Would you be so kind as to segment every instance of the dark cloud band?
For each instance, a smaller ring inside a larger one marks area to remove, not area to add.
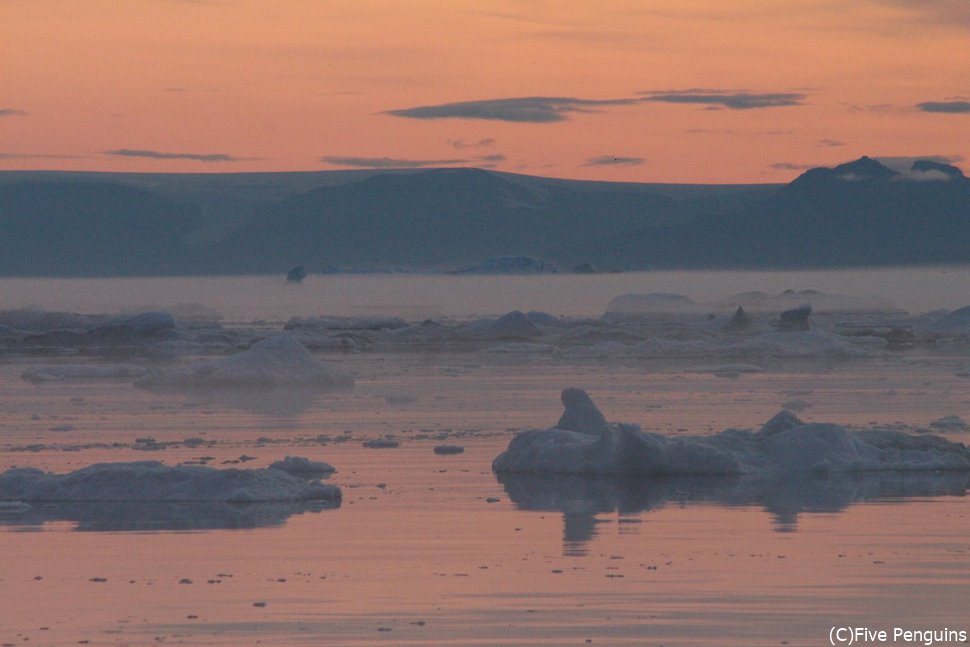
[[[241,159],[227,154],[219,153],[200,154],[198,153],[180,153],[164,152],[149,150],[125,149],[107,150],[104,154],[113,156],[169,160],[190,160],[204,162],[233,162]]]
[[[733,93],[728,93],[716,91],[692,91],[653,93],[646,93],[645,101],[684,104],[697,104],[737,110],[760,109],[803,105],[805,94],[795,93],[763,93],[759,94],[743,92]]]
[[[26,116],[28,113],[22,110],[9,108],[0,108],[0,117],[15,116]]]
[[[917,108],[924,112],[958,114],[970,113],[970,101],[947,101],[943,102],[925,102],[917,104]]]
[[[490,120],[523,123],[553,123],[567,120],[570,113],[594,112],[600,107],[636,104],[638,99],[618,99],[594,100],[569,97],[520,97],[513,98],[460,102],[391,110],[384,113],[392,116],[415,119],[465,119]]]
[[[587,167],[592,166],[637,166],[645,163],[645,159],[638,157],[599,156],[587,160],[583,165]]]
[[[491,155],[473,158],[449,159],[407,159],[383,157],[341,156],[321,156],[320,161],[331,165],[358,168],[381,169],[426,168],[466,165],[484,165],[497,163],[505,160],[504,154]]]

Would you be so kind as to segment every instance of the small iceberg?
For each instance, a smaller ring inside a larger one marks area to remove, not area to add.
[[[279,387],[350,388],[354,381],[352,376],[316,359],[298,340],[288,335],[278,335],[263,340],[255,344],[248,350],[223,358],[202,361],[185,367],[157,370],[147,374],[135,382],[136,386],[148,388],[185,387]]]
[[[668,438],[659,434],[642,431],[638,425],[609,423],[584,390],[569,387],[561,393],[565,412],[553,428],[524,431],[513,438],[507,449],[494,459],[492,467],[496,473],[548,473],[596,475],[617,474],[646,476],[767,474],[778,473],[834,473],[897,471],[970,471],[970,450],[965,446],[934,435],[913,435],[887,430],[853,431],[835,424],[805,423],[788,411],[781,411],[758,430],[729,429],[712,436]]]
[[[237,468],[221,469],[192,465],[167,466],[157,461],[131,462],[94,464],[66,474],[56,474],[33,468],[12,468],[0,474],[0,501],[39,502],[132,502],[199,503],[203,502],[252,503],[311,501],[340,502],[341,488],[315,479],[303,478],[283,469],[271,468],[241,469]],[[282,463],[288,467],[294,465],[294,458]]]

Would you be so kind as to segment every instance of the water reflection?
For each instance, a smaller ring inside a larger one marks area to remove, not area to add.
[[[308,501],[241,504],[222,502],[164,503],[160,502],[73,502],[39,503],[21,511],[0,513],[0,526],[14,527],[18,531],[38,530],[46,523],[65,521],[76,523],[75,531],[124,532],[139,531],[144,532],[248,529],[283,526],[290,517],[339,507],[340,502]]]
[[[596,515],[617,512],[622,521],[631,521],[629,516],[664,507],[669,503],[684,505],[701,502],[725,506],[759,506],[772,515],[776,532],[796,531],[798,515],[802,513],[839,513],[854,504],[867,501],[904,499],[916,497],[965,496],[970,485],[970,472],[881,472],[821,475],[808,473],[764,476],[693,476],[657,478],[552,474],[498,474],[497,478],[514,504],[524,510],[563,512],[564,525],[563,541],[566,552],[583,552],[585,544],[595,537],[599,521]]]
[[[269,418],[297,418],[303,415],[325,397],[347,393],[350,389],[344,388],[268,387],[240,386],[242,387],[221,387],[195,388],[190,391],[185,405],[196,407],[215,407],[242,411]],[[159,395],[185,397],[185,389],[173,387],[160,387],[154,386],[149,390]]]

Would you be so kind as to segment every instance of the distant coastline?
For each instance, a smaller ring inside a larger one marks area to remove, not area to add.
[[[970,264],[970,182],[958,168],[927,160],[917,161],[910,170],[896,171],[867,156],[837,167],[811,169],[787,185],[696,185],[614,183],[551,179],[468,168],[415,170],[207,174],[170,174],[0,171],[0,276],[67,277],[174,276],[283,274],[301,264],[309,274],[352,272],[588,273],[678,269],[789,269]]]

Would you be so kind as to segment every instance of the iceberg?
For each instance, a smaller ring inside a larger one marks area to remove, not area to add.
[[[135,382],[136,386],[147,387],[291,387],[344,388],[353,386],[353,377],[317,359],[296,339],[288,335],[278,335],[258,342],[247,350],[227,357],[201,361],[186,367],[156,370],[147,374]]]
[[[341,488],[317,480],[302,478],[282,469],[272,468],[241,469],[237,468],[221,469],[192,465],[167,466],[157,461],[94,464],[66,474],[56,474],[29,467],[9,469],[0,474],[0,501],[17,501],[27,503],[84,502],[201,503],[205,502],[254,503],[312,501],[338,502],[341,498]]]
[[[853,431],[831,423],[805,423],[788,411],[781,411],[758,430],[728,429],[715,435],[671,438],[642,430],[638,425],[608,422],[584,390],[567,387],[560,396],[566,411],[553,428],[524,431],[513,438],[507,449],[494,459],[492,467],[496,473],[551,473],[601,475],[614,474],[648,476],[699,475],[734,475],[788,473],[837,473],[899,471],[970,471],[970,450],[965,446],[934,435],[912,435],[890,430]]]

